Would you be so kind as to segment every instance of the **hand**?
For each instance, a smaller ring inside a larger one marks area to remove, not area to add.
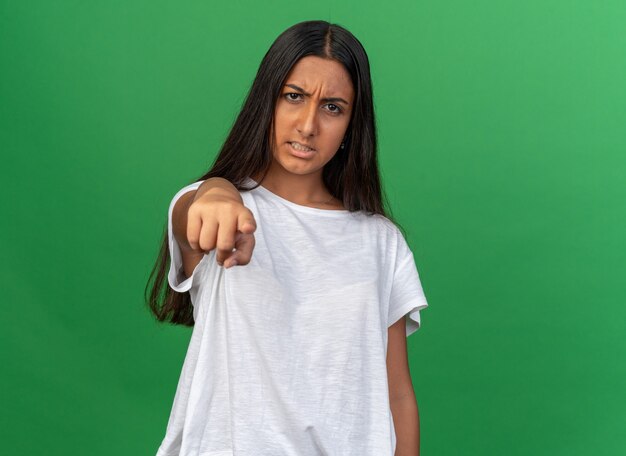
[[[197,195],[189,207],[187,217],[187,239],[191,248],[195,251],[206,253],[216,248],[216,262],[226,268],[236,265],[245,265],[250,262],[255,243],[255,239],[253,234],[256,229],[256,222],[251,211],[243,205],[239,192],[235,197],[233,193],[220,188],[216,188]]]

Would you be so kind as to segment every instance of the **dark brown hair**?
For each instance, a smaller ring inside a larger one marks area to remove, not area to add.
[[[385,207],[377,160],[377,141],[372,86],[368,57],[361,43],[346,29],[336,24],[316,20],[303,22],[293,25],[278,36],[264,57],[241,110],[235,121],[210,170],[191,182],[195,182],[213,177],[225,178],[241,191],[251,190],[244,185],[247,178],[257,174],[264,177],[271,163],[274,138],[272,132],[275,105],[290,70],[301,58],[311,55],[338,61],[344,66],[350,75],[355,94],[351,119],[346,131],[345,148],[339,152],[323,167],[323,181],[330,193],[343,202],[344,207],[350,211],[363,211],[369,214],[381,214],[394,222]],[[166,321],[187,326],[194,326],[193,311],[189,292],[179,293],[171,289],[166,281],[171,259],[169,251],[167,229],[166,225],[157,261],[152,271],[145,290],[146,303],[158,321]]]

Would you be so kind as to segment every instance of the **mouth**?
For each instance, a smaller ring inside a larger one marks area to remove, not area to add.
[[[306,159],[312,157],[316,152],[317,150],[302,146],[300,143],[294,142],[288,142],[289,148],[292,155],[297,157]]]
[[[306,152],[315,151],[315,149],[309,146],[295,141],[292,141],[288,143],[296,150],[303,151],[301,152]]]

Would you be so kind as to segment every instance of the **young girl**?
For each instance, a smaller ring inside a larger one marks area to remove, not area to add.
[[[396,224],[385,213],[377,163],[375,122],[368,57],[359,41],[344,28],[322,21],[305,21],[289,28],[276,39],[262,61],[246,101],[211,170],[176,193],[169,206],[168,225],[148,302],[158,321],[194,326],[166,431],[156,456],[347,455],[419,455],[419,418],[407,360],[406,337],[419,328],[421,310],[427,306],[412,252]]]

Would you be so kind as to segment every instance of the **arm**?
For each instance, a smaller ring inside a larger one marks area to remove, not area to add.
[[[236,188],[228,180],[218,177],[206,179],[196,190],[190,191],[181,196],[175,203],[172,213],[172,224],[173,234],[180,247],[183,259],[183,268],[186,276],[189,277],[197,265],[204,256],[205,252],[193,248],[189,243],[187,236],[187,226],[189,206],[197,199],[209,191],[242,202],[241,196]]]
[[[409,369],[406,340],[406,324],[405,317],[402,317],[388,329],[387,371],[388,375],[390,404],[396,435],[396,447],[395,456],[419,456],[420,435],[419,430],[419,414]]]

